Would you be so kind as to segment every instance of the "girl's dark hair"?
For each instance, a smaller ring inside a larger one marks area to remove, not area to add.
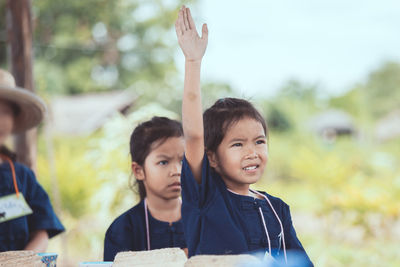
[[[205,111],[203,115],[204,131],[204,137],[205,147],[207,151],[216,152],[218,147],[222,141],[228,129],[235,123],[244,118],[250,118],[260,122],[264,130],[266,136],[268,139],[268,128],[266,122],[262,116],[252,104],[244,99],[232,98],[223,98],[216,101],[213,106],[212,106]]]
[[[0,154],[5,156],[9,158],[14,162],[15,162],[17,157],[15,153],[7,148],[7,147],[3,145],[1,146],[0,147]]]
[[[132,133],[130,139],[130,150],[131,158],[132,162],[136,162],[143,167],[146,158],[151,151],[151,147],[154,142],[163,142],[167,139],[173,137],[179,137],[183,136],[183,131],[181,123],[175,120],[170,119],[165,117],[154,117],[150,120],[142,123],[137,126]],[[141,201],[146,197],[146,191],[144,186],[143,181],[136,180],[135,185],[139,194]]]

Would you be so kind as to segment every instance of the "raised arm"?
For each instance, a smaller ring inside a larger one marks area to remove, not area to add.
[[[204,135],[201,97],[200,80],[201,62],[207,46],[208,38],[208,30],[206,24],[203,24],[201,38],[198,34],[192,17],[189,8],[182,6],[177,19],[175,26],[179,44],[185,56],[185,69],[184,88],[182,104],[182,116],[185,144],[185,155],[191,169],[197,182],[201,183],[201,166],[204,153]]]

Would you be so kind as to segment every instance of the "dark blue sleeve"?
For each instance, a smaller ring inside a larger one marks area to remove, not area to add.
[[[288,205],[284,203],[283,206],[283,225],[285,233],[285,238],[286,248],[288,252],[288,262],[292,262],[291,261],[290,257],[293,257],[292,261],[302,261],[302,266],[313,266],[313,265],[302,245],[298,238],[291,219],[290,209]]]
[[[40,184],[38,183],[34,174],[31,170],[25,167],[25,172],[26,192],[25,196],[27,201],[33,212],[33,214],[29,215],[28,218],[29,231],[31,232],[37,230],[46,230],[50,238],[66,230],[65,229],[56,215],[53,209],[49,198],[47,194]]]
[[[217,190],[214,179],[211,175],[212,170],[211,169],[206,154],[204,154],[201,173],[202,179],[200,185],[196,181],[188,163],[186,157],[184,157],[183,162],[181,176],[182,200],[182,219],[186,241],[189,253],[189,256],[195,255],[198,251],[198,247],[201,239],[202,226],[202,217],[203,211],[210,207],[216,195],[216,190]]]
[[[133,242],[134,238],[133,234],[135,234],[133,230],[125,220],[122,220],[123,217],[119,217],[114,221],[108,229],[105,236],[104,245],[104,253],[103,255],[104,261],[113,261],[117,253],[123,251],[129,251],[133,250],[134,246]]]
[[[201,184],[198,184],[193,174],[187,161],[186,157],[184,157],[183,161],[181,177],[182,195],[183,204],[188,204],[196,208],[201,209],[205,207],[210,204],[212,200],[215,195],[217,188],[214,180],[212,176],[213,171],[209,164],[208,158],[205,152],[204,154],[202,163],[201,176]]]

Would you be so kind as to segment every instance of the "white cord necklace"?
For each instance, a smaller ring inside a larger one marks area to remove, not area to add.
[[[287,265],[286,245],[285,242],[285,238],[283,225],[272,204],[266,195],[262,194],[257,191],[250,189],[249,188],[249,192],[263,197],[268,203],[272,210],[280,225],[283,247],[285,262]],[[271,253],[271,243],[264,216],[261,207],[258,207],[259,213],[262,219],[264,230],[267,237],[268,243],[268,251],[265,253],[270,255],[268,256],[272,256]],[[228,192],[229,191],[234,194],[241,195],[237,193],[227,188]]]
[[[147,200],[145,197],[144,202],[145,218],[146,225],[146,229],[147,245],[147,250],[151,250],[150,241],[149,224],[148,215]]]
[[[146,230],[147,246],[147,250],[151,250],[150,239],[149,222],[148,215],[148,211],[147,198],[145,198],[144,201],[145,220],[146,226]],[[180,198],[179,197],[180,203],[182,202]]]

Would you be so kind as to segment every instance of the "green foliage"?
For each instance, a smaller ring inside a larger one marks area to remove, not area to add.
[[[397,230],[400,220],[399,198],[400,194],[400,157],[388,148],[394,146],[399,147],[400,141],[393,142],[390,146],[380,145],[343,138],[339,138],[336,143],[326,143],[311,135],[275,132],[271,133],[269,146],[270,150],[268,164],[264,177],[253,187],[280,197],[291,206],[294,224],[302,242],[316,266],[349,266],[353,265],[372,266],[380,265],[385,266],[397,266],[400,261],[396,252],[398,234]]]
[[[400,64],[393,62],[386,62],[371,73],[365,83],[361,83],[356,86],[345,94],[341,96],[335,97],[330,99],[329,104],[333,107],[345,110],[357,118],[359,123],[366,125],[370,125],[375,121],[394,110],[400,108],[400,86]]]
[[[289,197],[296,198],[296,204],[302,209],[308,209],[321,214],[331,212],[335,210],[349,210],[356,211],[362,216],[369,212],[376,212],[387,216],[400,217],[400,212],[396,200],[400,190],[397,173],[400,172],[398,159],[393,155],[382,150],[379,146],[375,147],[364,143],[359,144],[349,139],[339,139],[335,144],[325,144],[311,136],[283,136],[276,134],[271,134],[270,155],[271,159],[266,176],[282,186],[294,187],[301,190]],[[299,201],[303,196],[307,199],[303,203]],[[361,224],[366,223],[360,220]]]
[[[147,90],[145,98],[150,99],[155,97],[159,88],[173,90],[176,86],[168,77],[176,73],[173,57],[175,47],[173,25],[181,1],[170,1],[168,5],[156,0],[117,0],[113,1],[103,0],[70,1],[50,0],[36,0],[33,6],[35,25],[34,39],[35,53],[35,58],[40,64],[40,68],[36,70],[35,75],[37,81],[41,86],[37,88],[42,92],[72,94],[95,91],[122,89],[132,86],[140,91],[140,80],[152,81]],[[50,82],[42,82],[54,80],[54,74],[59,78],[60,67],[64,76],[56,87]]]
[[[202,101],[204,109],[208,108],[214,104],[218,99],[228,97],[238,97],[237,95],[230,85],[222,83],[213,82],[210,82],[202,84]]]
[[[305,84],[297,80],[292,79],[292,80],[287,81],[281,88],[279,94],[282,97],[289,97],[289,98],[307,102],[309,104],[315,104],[315,103],[317,99],[318,87],[315,85],[309,84]]]
[[[272,105],[270,109],[269,110],[268,115],[266,116],[269,129],[279,132],[282,132],[290,130],[291,126],[291,124],[289,120],[286,116],[283,111],[282,111],[276,106]]]
[[[400,108],[400,64],[395,62],[387,62],[381,66],[370,74],[367,83],[362,87],[365,92],[368,103],[368,107],[376,119],[388,113],[396,108]]]
[[[60,189],[61,209],[74,218],[79,218],[93,210],[90,207],[91,199],[100,186],[97,175],[93,168],[93,163],[89,161],[85,158],[87,148],[84,144],[88,141],[84,139],[72,139],[64,137],[65,138],[59,138],[54,141],[54,146],[55,156],[54,160],[55,164],[55,173],[53,174],[50,171],[52,169],[46,146],[41,138],[39,145],[39,153],[37,165],[38,178],[41,184],[46,188],[48,192],[55,192],[52,189],[52,175],[53,175]],[[50,194],[52,199],[54,200],[54,196]]]
[[[341,96],[333,97],[329,100],[329,105],[334,108],[344,110],[348,113],[355,117],[359,118],[363,118],[368,112],[367,107],[368,109],[368,106],[365,99],[364,98],[362,90],[364,90],[359,86],[358,86]]]
[[[53,63],[40,60],[36,60],[35,67],[34,71],[40,75],[36,75],[36,86],[41,92],[42,96],[46,95],[47,96],[53,94],[62,94],[66,85],[66,80],[67,78],[63,71],[61,66]],[[41,89],[47,88],[46,92]],[[42,75],[44,73],[47,75]]]
[[[322,110],[326,103],[318,97],[319,89],[316,85],[305,84],[296,80],[290,80],[283,85],[276,96],[271,98],[258,100],[258,104],[272,129],[278,131],[283,131],[292,130],[296,132],[302,132],[306,130],[307,126],[307,120],[309,120],[310,116]]]

